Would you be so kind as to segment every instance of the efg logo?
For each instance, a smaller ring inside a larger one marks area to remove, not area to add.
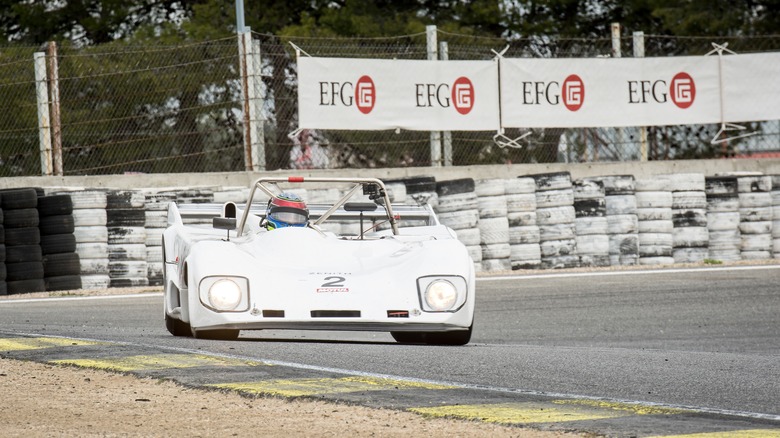
[[[371,77],[365,74],[354,84],[348,81],[342,82],[335,81],[331,82],[325,81],[319,82],[319,106],[339,106],[348,107],[357,106],[358,110],[364,114],[370,113],[374,108],[376,101],[376,87]]]
[[[666,104],[670,99],[679,109],[686,109],[693,105],[696,95],[696,88],[694,80],[688,73],[682,72],[676,74],[668,84],[666,80],[661,79],[653,80],[634,80],[628,81],[628,104],[646,104],[651,103]]]
[[[695,83],[690,75],[684,72],[681,72],[673,77],[670,87],[670,93],[673,103],[682,109],[686,109],[692,105],[695,99],[696,91]]]
[[[355,98],[358,108],[363,114],[367,114],[372,111],[375,104],[376,96],[376,89],[373,81],[369,76],[365,75],[358,80],[356,87]]]
[[[563,102],[567,109],[574,112],[580,109],[584,103],[585,91],[584,83],[578,75],[572,74],[566,78],[563,84]]]
[[[446,83],[415,83],[415,106],[419,108],[447,108],[454,107],[457,112],[463,115],[470,113],[473,108],[475,101],[475,87],[468,77],[459,77],[450,85]]]
[[[469,113],[473,108],[475,96],[473,83],[468,78],[464,77],[459,77],[452,86],[452,99],[454,106],[458,113],[465,115]]]
[[[574,112],[579,110],[583,106],[585,99],[585,85],[583,80],[576,74],[571,74],[561,83],[557,81],[521,81],[522,105],[547,105],[556,106],[562,104],[570,111]]]

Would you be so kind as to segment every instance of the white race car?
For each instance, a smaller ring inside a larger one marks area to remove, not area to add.
[[[257,179],[251,186],[246,204],[169,204],[168,226],[163,235],[164,279],[164,312],[167,329],[174,335],[213,339],[236,339],[240,330],[282,329],[316,330],[387,331],[397,342],[448,345],[466,345],[471,339],[475,301],[474,263],[452,229],[440,224],[431,206],[392,204],[382,180],[372,178],[337,178],[270,177]],[[306,226],[266,230],[266,203],[258,202],[279,195],[280,186],[288,183],[344,184],[348,187],[339,200],[331,204],[308,204],[309,218]],[[184,224],[187,217],[212,218],[211,226]],[[329,222],[358,231],[346,236],[329,230]],[[358,193],[372,202],[347,202]]]

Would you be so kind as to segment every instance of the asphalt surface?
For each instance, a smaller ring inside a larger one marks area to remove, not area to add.
[[[330,390],[287,392],[266,386],[250,389],[258,393],[286,396],[305,396],[488,421],[488,415],[477,410],[463,413],[455,408],[488,404],[542,410],[550,406],[573,406],[633,413],[628,416],[549,417],[539,428],[573,430],[613,436],[664,436],[709,432],[732,436],[736,431],[757,430],[759,436],[780,436],[780,265],[680,270],[583,273],[542,273],[535,275],[479,279],[475,329],[471,344],[463,347],[433,347],[395,344],[389,334],[285,331],[243,332],[238,342],[220,342],[171,337],[163,327],[161,294],[103,299],[61,299],[0,301],[0,338],[43,338],[55,336],[112,342],[111,344],[14,350],[0,342],[0,357],[75,363],[73,358],[110,359],[166,354],[204,355],[223,360],[251,362],[264,365],[247,367],[237,362],[211,367],[205,362],[186,367],[129,367],[125,370],[140,375],[169,378],[191,385],[218,384],[229,389],[236,382],[301,379],[341,379],[349,375],[370,379],[391,379],[396,390]],[[531,421],[525,412],[499,421],[528,426]],[[417,387],[404,392],[405,382],[417,382]],[[423,411],[445,405],[450,407],[441,411]]]

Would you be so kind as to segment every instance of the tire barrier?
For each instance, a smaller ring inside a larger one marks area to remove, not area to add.
[[[39,224],[40,242],[44,272],[44,282],[46,291],[81,289],[80,266],[80,258],[76,252],[75,223],[72,200],[69,195],[49,195],[38,198],[37,208],[40,220]]]
[[[614,175],[590,178],[586,178],[587,181],[598,181],[603,184],[605,195],[605,209],[608,228],[610,265],[637,265],[639,258],[639,245],[638,224],[635,182],[633,175]]]
[[[656,178],[635,181],[638,227],[639,251],[639,265],[662,265],[674,263],[673,252],[673,231],[674,225],[672,209],[673,203],[673,197],[668,180]]]
[[[436,182],[433,177],[418,177],[384,182],[393,203],[434,202],[439,222],[450,227],[466,247],[477,271],[501,271],[522,269],[700,262],[707,258],[726,262],[780,257],[780,175],[730,174],[705,177],[701,174],[664,174],[635,180],[631,175],[590,177],[572,181],[569,172],[523,175],[516,178],[475,180],[467,178]],[[76,274],[83,288],[103,288],[111,286],[160,285],[163,277],[162,234],[167,225],[168,203],[246,202],[246,188],[226,187],[132,191],[59,189],[45,196],[39,188],[0,190],[0,294],[74,288]],[[332,202],[343,194],[339,189],[296,190],[307,202]],[[338,232],[360,232],[339,225]],[[210,219],[187,222],[210,224]]]
[[[505,188],[507,204],[507,215],[509,227],[510,263],[512,269],[539,269],[541,265],[540,229],[537,223],[536,183],[532,177],[520,177],[513,179],[506,179]]]
[[[509,225],[506,195],[506,183],[504,179],[486,179],[475,181],[475,193],[477,197],[478,220],[477,227],[480,233],[481,259],[481,271],[502,271],[511,270],[511,248],[509,242]]]
[[[6,294],[14,294],[45,291],[46,287],[44,279],[43,257],[40,242],[40,219],[37,208],[39,191],[34,188],[21,188],[0,191],[0,201],[3,213],[4,243],[4,262]]]
[[[482,255],[480,230],[477,226],[479,219],[479,213],[478,198],[475,192],[476,182],[471,178],[458,179],[436,182],[435,188],[437,195],[437,205],[435,209],[441,223],[453,229],[459,239],[466,247],[474,263],[476,272],[482,271]],[[386,185],[393,186],[393,182]]]
[[[772,226],[773,252],[773,258],[780,258],[780,175],[771,175],[772,185],[772,190],[771,192],[773,208],[772,209],[773,213]]]
[[[146,230],[145,195],[140,191],[117,191],[113,190],[108,192],[106,197],[108,260],[110,287],[135,287],[148,285],[148,273],[146,243],[147,239]]]
[[[575,267],[579,266],[579,258],[577,254],[577,249],[574,200],[574,195],[570,172],[550,173],[529,175],[535,182],[535,195],[537,208],[536,217],[540,235],[541,268],[547,269]]]
[[[737,178],[725,176],[717,177],[705,177],[705,190],[707,202],[707,225],[709,233],[708,252],[708,258],[723,261],[741,261],[741,236],[739,228],[740,220]]]
[[[603,182],[594,180],[580,180],[573,181],[573,199],[575,214],[575,222],[577,249],[581,266],[593,266],[597,267],[610,266],[608,223],[606,216],[606,206],[605,191]]]
[[[107,217],[107,192],[103,190],[78,190],[80,191],[58,192],[56,194],[66,195],[70,197],[72,205],[72,215],[74,219],[75,252],[79,255],[80,279],[84,289],[102,289],[110,286],[109,267]]]
[[[3,214],[2,205],[2,193],[0,193],[0,296],[7,295],[8,291],[6,280],[7,276],[7,270],[5,264],[6,259],[5,238],[4,218]]]
[[[149,285],[157,286],[163,284],[163,273],[164,267],[162,245],[162,238],[163,232],[167,226],[167,212],[170,202],[176,201],[176,193],[172,191],[157,191],[149,189],[143,191],[144,197],[146,246],[147,256],[147,276]],[[229,201],[238,203],[247,201],[248,189],[236,190],[230,188],[222,191],[223,203]],[[215,191],[215,202],[217,195]]]
[[[773,180],[771,176],[757,175],[737,175],[737,185],[739,204],[739,213],[740,219],[739,228],[741,239],[741,259],[746,260],[755,260],[773,258],[773,221],[772,208],[773,202],[772,193],[772,184]]]
[[[708,256],[709,231],[707,225],[707,199],[705,191],[705,179],[703,174],[670,174],[661,176],[669,181],[669,187],[672,193],[672,217],[674,225],[673,232],[673,257],[676,263],[696,263],[704,261]]]

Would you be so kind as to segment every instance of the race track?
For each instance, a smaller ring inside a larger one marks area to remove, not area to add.
[[[0,301],[0,356],[120,370],[146,376],[170,378],[191,385],[211,385],[257,393],[287,396],[309,396],[424,413],[503,422],[547,429],[563,429],[617,436],[667,436],[711,432],[723,437],[751,429],[761,436],[780,436],[780,265],[583,273],[544,272],[538,275],[479,278],[474,338],[466,347],[433,347],[395,344],[389,334],[316,332],[243,332],[238,342],[223,342],[171,337],[163,327],[161,294],[114,297]]]

